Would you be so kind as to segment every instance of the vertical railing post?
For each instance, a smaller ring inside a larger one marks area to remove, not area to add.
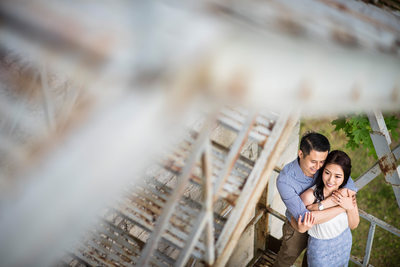
[[[363,261],[363,265],[361,266],[368,266],[370,257],[370,255],[372,247],[373,241],[376,225],[374,222],[371,222],[368,235],[366,247],[365,251],[365,255]]]
[[[219,195],[222,190],[224,184],[230,175],[236,161],[239,156],[242,149],[245,144],[252,129],[254,125],[254,122],[256,118],[256,112],[252,111],[248,116],[245,122],[244,122],[243,126],[230,150],[230,151],[225,161],[224,167],[221,169],[217,179],[214,185],[214,197],[213,202],[217,201]]]
[[[205,184],[204,189],[205,193],[204,197],[205,201],[205,207],[207,219],[206,229],[205,234],[206,232],[206,248],[207,246],[206,255],[206,262],[211,266],[214,264],[215,258],[214,230],[213,201],[212,177],[211,150],[211,142],[207,142],[205,146],[205,151],[202,158],[203,174],[205,178]]]
[[[192,148],[192,153],[188,159],[178,179],[178,183],[163,208],[163,212],[157,220],[153,230],[142,252],[137,266],[149,266],[153,252],[157,249],[157,245],[169,223],[169,221],[172,216],[176,206],[179,200],[182,196],[188,183],[192,172],[201,154],[204,150],[204,146],[208,139],[215,119],[215,111],[212,114],[202,127],[203,127]],[[196,233],[198,232],[194,231],[192,236],[188,237],[192,239],[197,239]],[[204,222],[200,220],[195,224],[202,226]]]

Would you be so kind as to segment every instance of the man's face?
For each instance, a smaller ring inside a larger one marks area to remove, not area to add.
[[[322,167],[328,154],[328,151],[322,152],[317,151],[315,150],[311,150],[309,155],[305,156],[301,150],[300,149],[298,153],[299,159],[299,163],[300,167],[305,175],[311,177]]]

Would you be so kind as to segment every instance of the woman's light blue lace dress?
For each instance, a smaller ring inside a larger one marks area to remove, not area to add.
[[[352,243],[352,235],[349,227],[338,236],[334,238],[330,239],[318,239],[310,236],[308,242],[307,254],[308,266],[313,267],[330,267],[347,266],[350,258],[350,254]]]

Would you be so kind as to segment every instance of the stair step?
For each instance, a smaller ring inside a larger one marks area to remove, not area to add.
[[[270,250],[260,251],[259,249],[260,254],[257,260],[252,266],[253,267],[266,267],[273,266],[274,263],[276,259],[277,254],[274,252]]]

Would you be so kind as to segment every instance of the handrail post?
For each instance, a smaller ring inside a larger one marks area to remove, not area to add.
[[[371,222],[371,224],[369,230],[366,247],[365,251],[365,255],[363,261],[363,265],[361,266],[368,266],[371,251],[376,225],[375,223]]]

